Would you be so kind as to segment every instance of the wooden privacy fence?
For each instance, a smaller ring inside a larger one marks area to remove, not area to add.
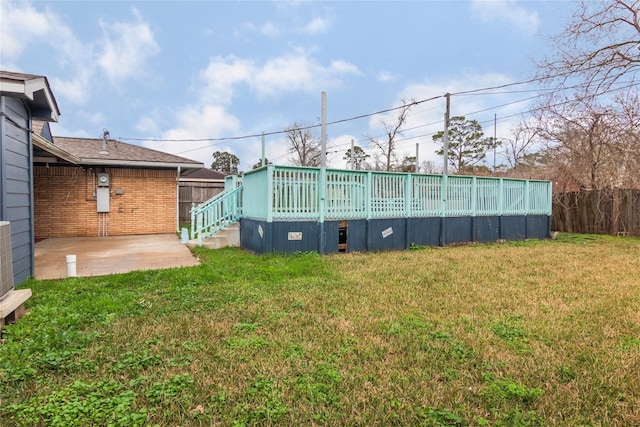
[[[606,190],[583,190],[579,192],[570,192],[555,194],[553,198],[552,229],[566,232],[640,236],[640,190],[610,189]]]
[[[224,191],[224,182],[208,182],[204,183],[179,183],[179,219],[180,223],[186,223],[191,221],[191,216],[190,211],[194,203],[198,205],[208,200],[219,193]]]

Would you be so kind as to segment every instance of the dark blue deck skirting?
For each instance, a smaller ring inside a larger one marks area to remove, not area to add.
[[[545,215],[530,215],[526,216],[449,217],[373,219],[369,220],[347,220],[347,252],[397,250],[408,249],[411,245],[426,246],[443,246],[456,243],[475,242],[490,242],[502,239],[508,240],[543,239],[549,237],[552,217]],[[240,235],[241,247],[256,253],[278,252],[282,253],[305,252],[338,253],[339,221],[326,221],[323,228],[317,221],[280,221],[269,223],[264,220],[244,218],[241,220]],[[320,237],[321,228],[325,229],[323,239]],[[324,242],[324,247],[319,246]]]

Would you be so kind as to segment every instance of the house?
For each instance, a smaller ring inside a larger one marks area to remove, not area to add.
[[[34,154],[33,168],[35,240],[57,237],[74,237],[172,233],[179,229],[178,206],[178,182],[183,171],[202,168],[203,164],[189,159],[109,138],[108,132],[104,131],[103,138],[81,138],[52,136],[47,122],[43,123],[38,133],[33,136]]]
[[[13,289],[33,275],[35,250],[34,233],[34,202],[32,164],[33,160],[32,139],[32,128],[33,120],[57,121],[60,113],[47,79],[43,76],[5,71],[0,71],[0,332],[5,324],[14,322],[24,315],[24,304],[31,296],[31,289]]]
[[[190,211],[193,203],[197,205],[224,191],[226,174],[221,172],[206,168],[194,169],[184,171],[181,175],[179,181],[179,219],[181,223],[186,223],[191,221]]]
[[[60,114],[57,104],[46,77],[42,76],[4,71],[0,71],[0,217],[0,221],[10,221],[13,282],[16,286],[34,274],[34,208],[33,145],[32,125],[34,120],[49,122],[56,122]]]

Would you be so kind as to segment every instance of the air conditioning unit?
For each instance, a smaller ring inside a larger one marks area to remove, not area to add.
[[[14,288],[13,275],[12,247],[11,242],[11,232],[10,223],[6,221],[0,221],[0,301]]]
[[[109,187],[110,183],[109,174],[105,173],[98,173],[98,186],[101,187]]]

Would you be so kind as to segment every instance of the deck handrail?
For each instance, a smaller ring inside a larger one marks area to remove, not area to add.
[[[211,236],[231,224],[239,221],[242,215],[242,196],[243,186],[241,185],[231,189],[220,193],[203,203],[197,206],[193,206],[191,210],[191,238],[198,238],[198,245],[202,245],[202,239]]]
[[[243,216],[270,222],[274,220],[317,221],[332,220],[441,217],[458,216],[551,215],[551,182],[497,177],[485,177],[346,170],[268,165],[257,170],[246,172],[241,181],[229,179],[225,191],[191,210],[191,237],[200,239],[210,236]]]
[[[494,177],[484,177],[372,171],[361,171],[269,165],[257,170],[246,172],[243,177],[245,188],[245,216],[257,219],[274,220],[369,219],[405,217],[470,216],[533,215],[551,215],[551,182],[547,181]]]

